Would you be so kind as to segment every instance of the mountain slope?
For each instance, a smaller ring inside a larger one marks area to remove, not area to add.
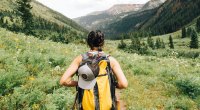
[[[86,31],[85,29],[80,26],[75,22],[72,19],[68,18],[65,16],[61,14],[60,13],[53,10],[40,3],[36,1],[34,1],[32,2],[33,10],[33,14],[36,14],[34,15],[39,16],[47,20],[49,20],[53,22],[55,22],[62,25],[68,25],[70,27],[75,29],[79,31],[79,30],[82,31]]]
[[[74,39],[79,38],[79,37],[84,35],[87,31],[71,19],[70,19],[59,13],[47,7],[35,0],[32,0],[31,4],[33,8],[32,9],[31,11],[33,15],[33,23],[34,21],[33,27],[34,35],[43,39],[49,37],[49,39],[54,39],[54,41],[59,41],[56,39],[64,40],[68,40],[67,42],[72,39]],[[21,23],[18,16],[14,11],[16,8],[16,0],[1,0],[0,3],[0,20],[1,24],[0,26],[8,29],[12,31],[20,31],[20,29],[16,29],[16,25],[21,25]],[[9,26],[8,24],[9,22]]]
[[[100,29],[106,32],[106,34],[110,36],[111,38],[116,39],[121,36],[120,35],[120,34],[125,33],[132,31],[138,30],[139,27],[152,17],[154,16],[157,10],[157,8],[166,0],[151,0],[145,4],[144,5],[141,9],[134,13],[132,13],[117,21],[115,21],[101,28]]]
[[[99,27],[103,27],[107,24],[114,21],[117,21],[122,18],[128,15],[129,12],[133,12],[137,11],[142,8],[143,4],[117,4],[119,5],[115,5],[107,10],[103,11],[100,11],[91,13],[86,16],[81,17],[73,19],[76,21],[76,22],[90,30],[91,29],[98,29]]]
[[[154,8],[158,7],[166,1],[167,0],[151,0],[145,4],[142,8],[141,10],[143,11],[144,10],[154,9]]]
[[[127,33],[131,31],[137,30],[139,27],[141,25],[149,19],[155,14],[156,10],[157,9],[151,9],[153,10],[148,10],[144,11],[129,15],[118,21],[110,24],[106,26],[107,27],[100,29],[102,30],[108,35],[112,38],[114,39],[118,39],[116,38],[120,37],[120,34],[125,33]]]
[[[155,9],[143,11],[125,17],[119,21],[117,21],[106,26],[106,28],[102,28],[102,30],[106,31],[106,33],[113,36],[114,37],[121,35],[120,34],[139,30],[140,31],[151,31],[152,34],[155,35],[170,33],[176,31],[180,29],[191,22],[200,15],[200,0],[167,0],[157,8]],[[159,4],[161,3],[155,1],[157,0],[153,0],[149,2],[155,2]],[[147,6],[148,3],[143,6]],[[155,3],[150,3],[153,4]]]
[[[153,33],[156,34],[161,34],[173,32],[178,30],[192,21],[197,17],[200,15],[200,0],[168,0],[160,7],[159,7],[155,15],[145,23],[141,26],[142,31],[143,30],[148,29],[150,28]]]

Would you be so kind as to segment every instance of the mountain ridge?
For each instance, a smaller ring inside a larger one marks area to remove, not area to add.
[[[166,1],[167,0],[152,0],[148,1],[142,8],[141,11],[152,9],[158,7]]]
[[[38,15],[43,17],[44,19],[46,15],[47,17],[48,12],[47,14],[46,11],[40,11],[38,12],[36,8],[38,6],[43,6],[41,7],[46,8],[47,12],[49,11],[54,14],[57,14],[53,16],[52,14],[52,19],[53,17],[56,22],[57,20],[61,22],[63,22],[61,23],[65,25],[68,24],[72,24],[76,27],[71,26],[74,28],[78,27],[83,29],[80,30],[85,31],[87,31],[81,27],[76,22],[62,14],[61,13],[54,10],[43,4],[36,0],[33,0],[32,3],[33,6],[35,6],[35,8],[33,7],[34,12],[35,10],[35,14],[39,14]],[[64,19],[62,20],[58,20],[59,18]],[[58,18],[54,17],[57,15]]]
[[[142,8],[144,4],[118,4],[116,5],[115,5],[108,9],[103,11],[99,11],[93,12],[85,16],[79,17],[72,20],[74,20],[79,24],[89,30],[98,29],[100,27],[104,27],[104,25],[114,21],[117,21],[122,18],[128,15],[128,13],[133,13],[137,11]]]
[[[137,11],[142,8],[144,4],[117,4],[115,5],[114,5],[108,9],[103,11],[97,11],[87,14],[90,15],[95,15],[105,13],[107,13],[111,15],[115,15],[126,12],[133,11]]]
[[[181,29],[183,27],[191,22],[195,19],[200,15],[200,0],[189,0],[185,1],[177,0],[168,0],[155,9],[142,11],[135,14],[129,15],[119,21],[114,22],[105,26],[107,28],[101,28],[101,30],[105,31],[107,35],[113,36],[113,38],[120,37],[121,34],[137,31],[143,32],[147,32],[153,35],[160,35],[174,32]]]
[[[32,0],[31,3],[32,7],[33,7],[31,11],[35,16],[40,17],[51,20],[51,21],[56,22],[61,24],[63,25],[67,25],[67,24],[60,21],[60,23],[59,20],[55,20],[57,19],[53,17],[57,16],[61,17],[67,21],[72,22],[75,24],[77,25],[75,26],[80,26],[71,19],[56,11],[43,4],[36,0]],[[14,10],[16,7],[16,0],[1,0],[0,3],[0,10],[5,11],[14,11]],[[47,18],[48,17],[50,18]]]
[[[170,33],[176,31],[180,29],[191,22],[195,19],[200,15],[200,9],[199,11],[200,5],[200,0],[189,0],[185,1],[175,0],[167,0],[161,7],[160,6],[154,16],[141,26],[140,29],[145,30],[151,28],[152,33],[156,35],[157,34],[163,34]]]
[[[89,30],[93,30],[98,29],[108,32],[109,32],[111,30],[117,31],[111,26],[109,26],[118,22],[118,23],[125,18],[125,20],[127,16],[138,15],[136,16],[143,14],[143,11],[150,10],[156,8],[162,4],[165,0],[151,0],[144,4],[119,4],[115,5],[110,8],[106,10],[102,11],[93,12],[85,16],[76,18],[74,20],[79,24]],[[137,26],[142,23],[142,21],[140,24],[136,23]],[[145,12],[144,11],[145,15],[144,15],[145,17],[147,13]],[[126,8],[129,7],[129,9]],[[149,11],[148,13],[150,14]],[[108,34],[110,33],[106,33]],[[120,11],[117,11],[118,10]],[[127,23],[127,20],[126,21]]]

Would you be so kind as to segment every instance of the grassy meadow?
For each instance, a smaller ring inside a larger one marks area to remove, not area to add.
[[[36,38],[22,34],[17,34],[9,32],[4,29],[0,29],[0,97],[0,109],[4,110],[21,109],[43,110],[44,109],[51,110],[60,109],[70,109],[74,100],[75,92],[75,88],[60,87],[59,83],[59,79],[74,58],[84,52],[88,50],[88,48],[85,44],[79,43],[74,43],[64,44],[52,42],[48,40],[40,40]],[[189,56],[195,52],[199,53],[200,50],[190,50],[187,46],[189,43],[189,38],[181,39],[176,36],[181,32],[173,33],[175,48],[173,51],[167,46],[168,40],[168,35],[162,36],[166,45],[166,49],[158,50],[154,50],[158,55],[142,55],[126,53],[122,50],[117,49],[118,43],[121,41],[106,41],[104,49],[105,52],[110,54],[117,59],[120,63],[128,80],[129,84],[128,88],[121,91],[121,97],[126,104],[126,108],[129,110],[184,110],[196,110],[200,109],[200,57],[194,58],[187,57],[186,52]],[[184,55],[180,55],[180,51],[185,51]],[[155,37],[161,37],[160,35]]]

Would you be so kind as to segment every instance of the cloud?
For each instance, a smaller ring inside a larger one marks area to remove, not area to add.
[[[149,0],[36,0],[51,8],[61,13],[70,18],[74,18],[86,15],[87,14],[96,11],[100,11],[105,10],[109,8],[115,4],[142,4],[147,2]]]

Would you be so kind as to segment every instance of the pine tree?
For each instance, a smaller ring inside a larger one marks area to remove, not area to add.
[[[32,32],[32,27],[33,23],[32,19],[33,21],[33,16],[31,12],[32,6],[30,4],[31,0],[17,0],[17,10],[16,8],[17,14],[21,17],[23,24],[23,29],[26,34],[31,34]]]
[[[140,39],[137,37],[132,37],[131,40],[132,40],[131,45],[131,49],[138,51],[139,51],[139,50],[141,46]]]
[[[122,36],[121,41],[118,45],[119,50],[120,49],[122,49],[126,48],[126,43],[124,43],[124,36]]]
[[[200,32],[200,18],[198,18],[196,24],[196,28],[197,32]]]
[[[169,37],[169,45],[170,49],[174,49],[173,39],[171,35]]]
[[[152,39],[150,35],[147,39],[147,43],[150,48],[155,49],[155,47],[153,39]]]
[[[187,30],[187,37],[190,37],[191,36],[192,28],[190,26]]]
[[[198,49],[199,47],[198,40],[198,36],[195,30],[193,30],[191,34],[190,48]]]
[[[157,38],[156,41],[155,45],[157,49],[161,48],[161,42],[160,38]]]
[[[163,48],[165,48],[165,44],[162,38],[161,40],[161,48],[165,49]]]
[[[139,54],[147,54],[148,52],[148,46],[145,42],[141,42],[140,47],[139,51],[138,49]]]
[[[3,26],[3,17],[0,17],[0,26]]]
[[[184,26],[182,29],[182,38],[185,38],[186,36],[186,28]]]

